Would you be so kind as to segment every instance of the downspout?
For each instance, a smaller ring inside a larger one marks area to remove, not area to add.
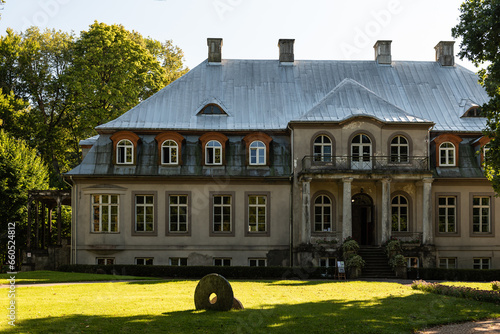
[[[290,220],[290,224],[289,233],[290,231],[289,240],[290,249],[289,252],[289,259],[290,267],[294,267],[293,254],[293,236],[294,238],[293,231],[293,206],[294,200],[293,202],[294,176],[294,133],[292,128],[288,124],[287,128],[290,130],[291,136],[291,152],[290,156],[291,162],[290,166],[291,168],[291,174],[289,178],[290,180],[290,195],[289,199],[290,213],[289,222]]]
[[[72,212],[72,217],[71,224],[72,222],[71,231],[71,259],[72,259],[70,264],[77,264],[77,235],[76,219],[78,212],[78,205],[73,205],[77,200],[77,186],[74,182],[72,176],[69,176],[72,184],[68,183],[63,177],[64,182],[70,186],[72,190],[71,202]]]

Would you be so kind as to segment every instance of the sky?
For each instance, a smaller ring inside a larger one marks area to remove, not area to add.
[[[373,46],[377,40],[392,40],[392,60],[435,61],[434,46],[440,41],[452,41],[451,30],[458,22],[461,0],[310,0],[306,1],[290,0],[6,0],[1,13],[0,32],[3,36],[8,27],[20,32],[32,25],[79,34],[96,20],[108,24],[120,24],[129,30],[133,30],[160,41],[170,40],[184,51],[186,65],[191,69],[207,58],[207,38],[223,38],[222,57],[226,59],[278,59],[278,45],[279,38],[295,39],[295,59],[346,60],[374,60]],[[456,63],[476,72],[473,65],[456,57]],[[454,53],[458,53],[460,41],[456,41]]]

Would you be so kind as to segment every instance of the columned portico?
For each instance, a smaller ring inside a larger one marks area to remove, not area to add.
[[[432,244],[433,240],[432,239],[432,223],[431,219],[432,215],[431,210],[431,190],[433,179],[431,178],[422,178],[423,188],[423,216],[422,214],[423,220],[423,228],[422,232],[423,236],[422,235],[423,241],[422,239],[423,244]]]
[[[391,235],[391,211],[390,186],[391,178],[386,177],[381,179],[382,189],[382,208],[381,216],[382,214],[381,221],[381,243],[383,243],[390,239]]]
[[[302,226],[301,233],[302,231],[301,243],[310,243],[311,232],[310,211],[310,188],[311,178],[305,176],[302,180]]]
[[[346,177],[342,179],[343,187],[343,205],[342,238],[344,239],[352,235],[352,213],[351,190],[351,186],[353,179],[352,177]]]

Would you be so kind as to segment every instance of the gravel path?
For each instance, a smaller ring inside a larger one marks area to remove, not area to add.
[[[417,333],[422,334],[464,334],[481,333],[496,334],[500,334],[500,318],[496,318],[498,319],[493,319],[475,322],[469,322],[460,324],[456,324],[440,326],[432,328],[425,329]]]

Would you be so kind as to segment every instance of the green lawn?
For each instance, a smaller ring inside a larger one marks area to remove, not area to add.
[[[14,275],[17,284],[47,283],[74,282],[99,281],[128,280],[140,279],[141,280],[159,280],[156,278],[149,278],[130,276],[110,275],[79,273],[74,273],[50,271],[31,271],[27,272],[20,272]],[[8,284],[11,275],[7,274],[0,274],[0,284]]]
[[[192,333],[380,333],[411,333],[420,328],[439,324],[495,317],[500,317],[500,306],[496,305],[424,293],[396,283],[360,282],[288,281],[231,281],[235,296],[242,301],[246,310],[223,312],[194,311],[193,296],[197,281],[180,281],[167,281],[101,283],[37,287],[16,287],[16,327],[12,328],[4,321],[0,322],[0,331],[8,333]],[[0,289],[0,305],[8,305],[7,289]]]

